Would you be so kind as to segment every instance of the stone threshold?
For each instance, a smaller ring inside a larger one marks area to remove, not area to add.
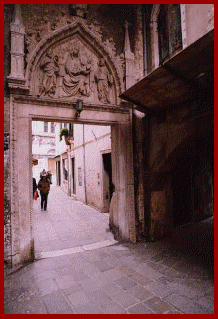
[[[35,260],[43,259],[48,258],[66,255],[83,252],[101,248],[116,244],[119,242],[117,241],[113,239],[114,240],[108,240],[94,243],[76,247],[58,250],[54,251],[44,252],[39,252],[35,254]]]

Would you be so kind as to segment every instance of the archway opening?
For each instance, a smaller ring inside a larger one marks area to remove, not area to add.
[[[47,175],[49,183],[49,190],[46,211],[42,199],[42,189],[38,190],[39,198],[33,200],[33,217],[32,219],[33,225],[34,249],[35,257],[39,258],[47,254],[54,254],[61,251],[61,253],[73,248],[96,243],[103,243],[105,241],[115,239],[109,228],[109,212],[112,193],[111,135],[111,127],[108,125],[99,126],[101,125],[80,124],[73,122],[32,121],[32,157],[37,161],[37,165],[33,165],[32,170],[32,176],[36,181],[37,187],[42,179],[42,172],[45,171]]]

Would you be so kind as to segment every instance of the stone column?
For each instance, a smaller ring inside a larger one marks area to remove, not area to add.
[[[18,105],[13,105],[13,109],[16,109],[17,116],[13,120],[12,130],[16,129],[16,134],[12,134],[13,137],[11,153],[11,189],[12,187],[11,196],[11,229],[12,251],[12,267],[29,262],[33,259],[33,245],[32,222],[32,178],[31,143],[31,120],[28,118],[19,117]]]
[[[9,78],[10,79],[15,79],[24,80],[24,41],[25,29],[23,25],[21,13],[21,9],[20,4],[15,4],[15,15],[14,20],[11,24],[10,26],[11,36],[11,72]]]
[[[117,234],[120,239],[125,240],[129,240],[134,243],[136,242],[135,215],[134,188],[133,165],[132,138],[132,134],[131,121],[127,124],[122,124],[111,127],[112,145],[112,161],[113,183],[114,181],[116,192],[112,195],[116,197],[113,201],[114,206],[109,216],[110,224],[111,229]]]

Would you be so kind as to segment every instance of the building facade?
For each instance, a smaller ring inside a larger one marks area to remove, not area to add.
[[[7,258],[13,266],[34,259],[34,240],[31,229],[31,158],[30,153],[32,120],[77,124],[80,139],[74,147],[66,150],[56,168],[57,172],[67,170],[66,163],[70,163],[67,178],[71,175],[71,183],[65,183],[70,196],[76,190],[79,199],[92,205],[93,193],[85,192],[84,186],[94,184],[93,191],[98,189],[98,184],[103,179],[109,179],[115,186],[109,214],[110,228],[119,239],[135,242],[142,239],[151,240],[159,239],[173,233],[174,229],[187,223],[193,223],[213,215],[213,78],[214,4],[208,4],[115,4],[71,5],[33,4],[11,5],[7,4],[5,10],[5,130],[10,136],[10,156],[9,197],[10,207],[7,211],[7,225],[11,227],[10,250]],[[79,167],[76,157],[88,152],[95,134],[100,150],[100,160],[90,157],[91,165],[85,163]],[[87,125],[101,125],[106,137],[101,140],[98,131],[91,132]],[[82,100],[84,109],[78,111],[77,105]],[[88,167],[96,177],[90,180]],[[108,133],[106,127],[110,127],[111,142]],[[23,154],[17,154],[22,145]],[[73,171],[76,183],[72,184]],[[86,174],[81,173],[85,164]],[[58,184],[63,175],[57,176]],[[111,162],[112,172],[108,173]],[[98,175],[105,170],[107,174]],[[17,195],[22,193],[22,199]]]
[[[56,167],[57,185],[61,187],[68,195],[84,203],[92,206],[102,212],[109,212],[110,201],[112,195],[111,191],[112,187],[111,145],[111,132],[109,126],[104,126],[77,124],[72,124],[62,123],[56,125],[56,154],[55,158],[56,162]],[[60,141],[60,133],[62,128],[68,130],[68,135],[66,140],[64,136]]]
[[[38,164],[33,166],[33,176],[36,180],[38,182],[40,178],[40,173],[43,169],[52,171],[53,183],[56,183],[56,177],[55,172],[52,166],[53,158],[56,154],[55,135],[55,122],[46,122],[32,121],[32,154],[33,158],[38,160]]]
[[[135,109],[142,112],[141,129],[145,132],[139,134],[143,152],[143,169],[136,168],[144,176],[143,185],[142,208],[143,212],[139,221],[148,239],[153,240],[177,233],[179,228],[186,224],[193,224],[213,216],[214,146],[214,19],[214,4],[156,4],[144,6],[145,47],[146,51],[145,67],[145,77],[138,83],[134,85],[120,96],[125,99],[134,103]],[[134,128],[136,138],[138,134],[137,119]]]

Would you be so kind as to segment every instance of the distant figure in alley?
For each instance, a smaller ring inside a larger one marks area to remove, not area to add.
[[[40,192],[41,198],[41,210],[47,211],[47,204],[48,196],[50,189],[50,182],[48,180],[46,172],[43,169],[43,173],[41,174],[41,178],[38,184],[38,188]]]

